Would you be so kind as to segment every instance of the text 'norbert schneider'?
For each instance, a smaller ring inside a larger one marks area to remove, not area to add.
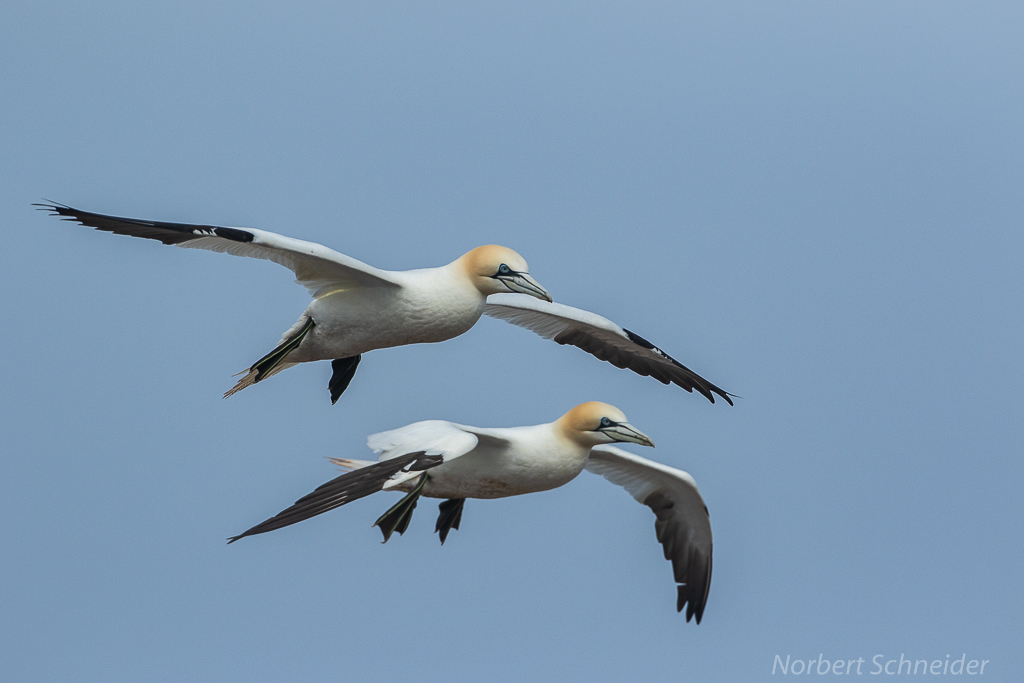
[[[863,657],[852,659],[826,659],[823,653],[813,659],[792,659],[792,655],[775,655],[772,670],[772,675],[865,675],[984,675],[989,659],[968,659],[966,652],[958,659],[953,659],[948,653],[943,659],[923,659],[907,658],[903,652],[897,658],[879,653],[867,660]]]

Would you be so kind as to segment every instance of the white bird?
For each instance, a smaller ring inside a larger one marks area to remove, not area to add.
[[[405,271],[380,270],[324,246],[256,229],[161,222],[101,215],[50,202],[35,205],[67,220],[117,234],[158,240],[166,244],[271,260],[294,271],[298,283],[306,287],[313,299],[296,323],[286,331],[275,349],[248,368],[226,397],[298,363],[332,359],[333,373],[328,387],[334,404],[350,383],[363,352],[408,344],[444,341],[465,333],[485,313],[522,325],[562,344],[572,344],[614,364],[667,383],[674,382],[688,391],[696,389],[713,403],[715,393],[731,404],[731,395],[694,373],[640,337],[595,314],[551,303],[551,295],[529,275],[527,262],[514,250],[494,245],[477,247],[445,266]],[[489,301],[487,296],[501,293],[507,295]],[[548,308],[529,305],[548,303]]]
[[[229,542],[286,527],[385,489],[406,492],[405,496],[375,521],[387,542],[394,532],[405,533],[420,496],[445,499],[439,506],[440,513],[435,528],[443,545],[451,528],[459,529],[465,498],[498,498],[548,490],[565,485],[586,469],[626,489],[638,501],[650,507],[656,515],[657,540],[663,544],[666,559],[671,560],[678,590],[677,612],[687,606],[687,621],[694,616],[701,620],[710,584],[712,561],[712,538],[708,513],[693,478],[686,473],[604,444],[624,441],[653,447],[651,439],[628,423],[625,414],[607,403],[589,402],[577,406],[552,423],[513,428],[479,428],[438,420],[419,422],[368,437],[368,446],[379,453],[378,461],[331,458],[334,463],[349,471],[326,483],[285,510],[233,538]]]

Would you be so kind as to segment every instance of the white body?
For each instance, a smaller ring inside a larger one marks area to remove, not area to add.
[[[287,360],[292,363],[349,357],[377,349],[417,343],[429,343],[445,341],[468,331],[481,317],[487,299],[484,295],[449,265],[444,267],[387,273],[398,287],[361,287],[331,291],[316,298],[307,308],[295,329],[310,316],[317,323]]]
[[[583,472],[591,448],[566,438],[555,423],[523,427],[483,429],[439,421],[429,421],[416,424],[369,438],[371,446],[381,437],[387,435],[403,436],[421,433],[424,428],[437,431],[458,430],[477,438],[470,451],[456,457],[454,452],[445,453],[445,462],[431,469],[421,495],[438,498],[498,498],[548,490],[562,486]],[[401,473],[390,488],[406,491],[411,490],[419,473]],[[409,445],[403,441],[398,446],[383,453],[381,459],[408,452]]]

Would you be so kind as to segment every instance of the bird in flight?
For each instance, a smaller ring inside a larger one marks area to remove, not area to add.
[[[526,261],[512,249],[495,245],[478,246],[445,266],[404,271],[381,270],[321,245],[257,229],[165,222],[117,217],[84,211],[49,201],[34,205],[66,220],[103,231],[157,240],[169,245],[208,250],[273,261],[294,271],[298,283],[306,287],[314,300],[271,352],[252,364],[226,397],[299,363],[331,359],[333,372],[327,388],[334,404],[350,384],[363,353],[378,349],[447,340],[465,333],[485,314],[522,326],[560,344],[573,345],[617,366],[701,394],[714,404],[716,394],[731,405],[733,395],[707,381],[640,336],[599,315],[553,302],[550,294],[530,275]]]
[[[399,491],[407,494],[376,519],[386,543],[395,532],[405,533],[420,496],[442,499],[435,528],[443,545],[451,529],[459,529],[466,498],[491,499],[543,491],[566,485],[585,469],[621,487],[654,512],[657,538],[673,568],[677,589],[677,612],[686,608],[686,619],[701,620],[710,585],[712,562],[712,536],[707,509],[691,475],[609,445],[620,441],[654,447],[651,439],[630,424],[620,409],[606,403],[590,402],[578,405],[552,423],[510,428],[479,428],[438,420],[419,422],[368,437],[368,446],[379,454],[377,461],[332,458],[333,462],[348,471],[314,490],[280,513],[230,539],[228,543],[289,526],[380,491]]]

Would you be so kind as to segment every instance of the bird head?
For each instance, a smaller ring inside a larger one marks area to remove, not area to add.
[[[647,436],[628,423],[626,416],[621,410],[609,404],[600,402],[588,402],[576,406],[560,418],[556,423],[567,438],[590,448],[596,445],[620,442],[629,442],[654,447],[653,441]]]
[[[457,261],[477,289],[486,296],[491,294],[513,292],[526,294],[548,302],[552,301],[550,294],[528,274],[528,266],[524,258],[512,249],[496,245],[486,245],[474,249],[461,256]]]

